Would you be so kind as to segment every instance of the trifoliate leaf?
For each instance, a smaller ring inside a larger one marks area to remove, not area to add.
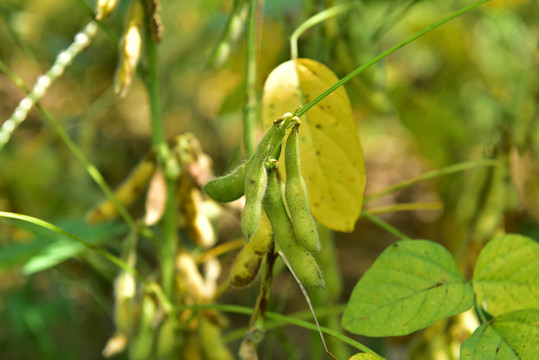
[[[473,304],[474,299],[472,288],[459,271],[450,253],[442,246],[433,242],[421,240],[403,240],[394,244],[384,251],[357,284],[346,307],[342,321],[344,328],[353,333],[369,336],[396,336],[405,335],[433,324],[438,321],[468,310]]]
[[[475,268],[473,280],[473,287],[479,303],[490,315],[497,316],[512,311],[526,308],[539,307],[539,244],[530,238],[515,234],[508,234],[496,238],[489,242],[480,253]]]
[[[528,360],[539,359],[539,309],[526,309],[507,313],[495,318],[476,329],[472,335],[461,345],[460,360],[493,360],[497,359],[510,360]]]

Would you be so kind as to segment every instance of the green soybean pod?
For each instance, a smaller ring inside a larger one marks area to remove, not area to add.
[[[262,212],[262,200],[265,193],[268,176],[264,161],[258,163],[254,162],[245,179],[245,205],[242,213],[241,220],[242,231],[245,237],[246,242],[249,242],[251,238],[255,233],[259,224]]]
[[[325,284],[322,272],[319,265],[313,255],[308,251],[294,242],[288,245],[288,248],[281,249],[290,263],[291,268],[298,279],[305,287],[312,288],[324,288]]]
[[[262,200],[265,193],[268,174],[265,165],[265,164],[277,145],[281,142],[286,132],[286,128],[292,116],[289,112],[280,119],[275,121],[259,143],[253,157],[252,163],[247,172],[245,179],[245,204],[241,219],[242,231],[244,235],[246,242],[249,242],[251,238],[256,231],[261,218],[262,208]]]
[[[206,183],[203,188],[204,192],[213,199],[220,202],[230,202],[238,199],[244,194],[245,188],[245,180],[247,172],[252,164],[253,158],[251,158],[227,174],[223,176],[215,178]]]
[[[310,252],[320,252],[321,245],[316,225],[309,209],[308,195],[305,183],[301,173],[299,146],[299,124],[297,124],[290,133],[287,140],[285,150],[286,183],[285,188],[285,196],[297,240],[300,245]]]
[[[295,274],[298,279],[304,286],[312,288],[317,287],[324,287],[324,280],[320,268],[312,254],[304,248],[299,245],[296,240],[294,230],[283,203],[275,171],[271,170],[269,175],[267,191],[263,201],[263,205],[271,224],[275,242],[284,254],[290,264],[291,269]]]
[[[236,200],[244,195],[247,185],[246,177],[255,162],[259,165],[267,160],[267,159],[281,143],[292,115],[288,113],[283,115],[280,119],[276,120],[271,128],[266,133],[258,145],[255,153],[248,161],[237,167],[228,174],[211,180],[203,187],[204,192],[213,199],[220,202],[228,202]]]

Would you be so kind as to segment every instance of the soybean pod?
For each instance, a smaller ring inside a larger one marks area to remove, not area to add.
[[[227,174],[223,176],[215,178],[206,183],[203,188],[204,192],[213,199],[220,202],[230,202],[238,199],[244,194],[245,188],[245,180],[247,172],[252,164],[253,158],[251,158]]]
[[[232,286],[240,288],[250,285],[254,280],[258,273],[264,257],[272,243],[272,234],[271,225],[267,216],[263,213],[257,230],[250,241],[244,246],[236,258],[232,266],[230,273],[230,282]]]
[[[277,178],[276,171],[271,169],[269,176],[267,191],[263,201],[263,205],[271,224],[275,242],[284,254],[289,262],[291,269],[302,284],[307,287],[324,287],[324,281],[320,267],[311,253],[297,243],[293,227],[282,200]]]
[[[302,246],[310,252],[319,252],[321,247],[320,241],[315,221],[310,212],[306,185],[301,173],[299,146],[299,122],[292,130],[289,135],[286,143],[285,154],[286,179],[285,192],[286,200],[297,241]]]
[[[285,134],[289,123],[292,118],[292,114],[288,113],[276,121],[266,133],[258,145],[251,164],[247,172],[245,179],[245,204],[241,219],[242,231],[245,237],[246,242],[249,242],[251,238],[256,231],[260,222],[262,202],[265,193],[268,175],[266,170],[265,163],[276,147],[280,145]]]
[[[267,179],[268,177],[264,162],[262,162],[250,170],[245,180],[245,205],[242,213],[241,222],[242,230],[246,242],[249,242],[251,238],[257,230],[260,220],[262,211],[261,204],[266,189]]]

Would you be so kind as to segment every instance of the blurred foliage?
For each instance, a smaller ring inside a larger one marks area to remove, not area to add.
[[[539,45],[539,4],[533,0],[495,0],[439,28],[388,57],[346,85],[360,131],[367,171],[367,194],[433,169],[482,157],[500,160],[498,167],[480,168],[423,183],[369,204],[370,208],[408,202],[443,202],[444,212],[417,211],[390,214],[383,218],[413,238],[425,238],[441,242],[452,251],[463,268],[469,270],[481,246],[496,233],[505,230],[539,239]],[[0,224],[0,354],[8,359],[96,359],[113,329],[111,283],[115,273],[111,266],[85,252],[69,253],[73,258],[57,266],[30,276],[22,276],[23,263],[59,239],[40,238],[4,219]],[[245,42],[242,38],[232,45],[230,57],[220,66],[212,69],[205,65],[224,27],[232,1],[162,1],[165,34],[159,48],[162,101],[169,140],[182,133],[193,132],[212,159],[218,175],[243,158],[241,147]],[[126,98],[115,98],[112,89],[118,54],[117,47],[129,1],[121,0],[119,8],[104,22],[95,39],[40,101],[73,137],[111,185],[117,185],[150,148],[149,108],[143,81],[136,76]],[[92,231],[79,222],[87,210],[102,198],[101,192],[35,109],[0,154],[0,210],[18,212],[77,228],[85,238],[92,238]],[[313,28],[300,38],[299,54],[324,63],[342,77],[372,57],[416,31],[421,29],[469,1],[368,1],[361,1],[356,9]],[[53,63],[56,55],[71,43],[74,35],[91,19],[95,2],[88,0],[3,0],[0,4],[0,59],[30,86]],[[345,2],[316,0],[290,1],[267,1],[260,31],[258,91],[271,70],[289,57],[287,38],[306,18],[329,6]],[[394,238],[361,219],[352,234],[337,234],[336,244],[344,290],[340,301],[347,301],[355,281]],[[269,335],[265,345],[274,358],[296,354],[287,341],[306,344],[305,333],[286,328]],[[288,312],[303,309],[299,294],[284,275],[278,276],[271,307]],[[24,95],[5,74],[0,73],[0,120],[7,119]],[[257,291],[248,288],[247,293],[227,292],[221,301],[252,306]],[[384,355],[391,354],[410,338],[383,342],[376,340],[368,344]],[[110,251],[119,253],[119,229],[111,225],[107,239],[96,237]],[[221,242],[240,233],[236,219],[220,225]],[[245,323],[245,319],[230,316],[235,328]],[[156,262],[149,254],[145,259],[149,270]],[[151,245],[147,239],[139,245],[141,253]],[[143,204],[138,202],[131,211],[141,214]],[[143,58],[139,74],[145,75],[147,66]],[[221,257],[224,266],[232,260],[228,255]],[[4,257],[9,248],[14,255]]]

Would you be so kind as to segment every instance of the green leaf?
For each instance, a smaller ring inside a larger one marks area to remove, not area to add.
[[[539,359],[539,309],[527,309],[506,313],[493,319],[475,330],[471,337],[462,344],[460,360],[488,360],[492,359],[513,360],[532,360]]]
[[[0,246],[0,272],[6,271],[24,265],[22,269],[23,273],[27,275],[49,268],[77,255],[86,249],[84,245],[74,241],[65,235],[49,230],[28,222],[17,222],[17,227],[31,233],[35,236],[30,242],[23,242]],[[70,232],[84,238],[91,244],[96,245],[106,240],[125,232],[127,227],[122,224],[104,224],[96,226],[89,225],[81,219],[65,219],[55,223],[60,227],[66,229]]]
[[[480,253],[476,265],[473,278],[473,287],[478,301],[485,310],[493,316],[497,316],[511,311],[539,306],[539,244],[533,240],[524,236],[513,234],[508,234],[496,238],[489,242]]]
[[[365,172],[363,154],[357,128],[353,117],[351,105],[346,91],[341,87],[312,107],[302,118],[302,124],[299,129],[299,136],[301,159],[301,170],[307,187],[311,212],[318,221],[327,227],[334,230],[351,232],[361,212],[365,182]],[[309,102],[338,81],[337,76],[326,66],[310,59],[299,59],[288,61],[280,65],[272,71],[265,83],[263,98],[263,117],[266,128],[286,112],[292,112]],[[284,157],[279,161],[284,165]]]
[[[383,360],[383,358],[377,355],[365,353],[359,353],[350,357],[349,360]]]
[[[467,310],[473,305],[474,298],[472,288],[459,271],[450,253],[438,243],[422,240],[403,240],[392,245],[382,253],[369,270],[365,273],[356,286],[347,305],[342,319],[343,327],[350,332],[367,336],[396,336],[405,335],[433,324],[440,320]]]
[[[74,241],[67,236],[51,232],[47,234],[43,234],[35,240],[38,242],[49,242],[40,252],[28,260],[22,269],[23,274],[28,275],[47,269],[78,255],[86,249],[84,245]],[[58,226],[75,235],[85,239],[89,244],[96,245],[123,233],[127,230],[126,225],[115,223],[102,224],[97,226],[88,224],[82,219],[75,219],[61,222]]]

